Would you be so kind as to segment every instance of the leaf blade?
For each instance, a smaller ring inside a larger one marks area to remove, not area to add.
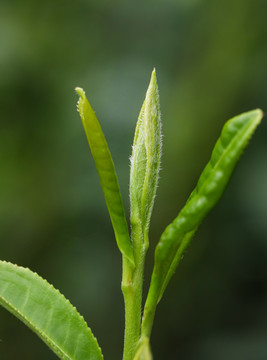
[[[80,97],[78,103],[78,109],[87,138],[100,180],[101,185],[113,227],[118,247],[122,254],[128,258],[132,265],[134,265],[134,257],[130,237],[120,190],[114,164],[109,150],[108,145],[99,122],[82,88],[75,88],[76,91]]]
[[[244,113],[229,120],[224,126],[222,130],[221,135],[216,143],[209,162],[204,169],[200,177],[196,187],[191,194],[184,207],[179,214],[174,220],[163,232],[155,251],[155,260],[150,287],[145,307],[143,322],[144,331],[150,332],[156,306],[160,299],[182,256],[184,250],[189,244],[196,230],[204,218],[215,205],[221,197],[224,190],[238,161],[250,138],[261,121],[263,114],[260,108],[249,112]]]
[[[30,270],[4,261],[0,261],[0,304],[22,321],[43,340],[58,357],[63,360],[103,360],[103,356],[96,340],[83,318],[63,295],[45,280],[35,273]]]
[[[130,192],[131,214],[131,219],[132,229],[138,222],[142,230],[145,246],[147,249],[149,244],[148,236],[150,220],[154,204],[159,176],[161,152],[161,118],[159,98],[159,94],[155,68],[152,72],[150,81],[142,107],[137,122],[132,150],[130,173]]]

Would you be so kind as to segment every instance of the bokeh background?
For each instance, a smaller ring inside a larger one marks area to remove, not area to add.
[[[112,360],[121,359],[123,335],[123,301],[120,289],[121,259],[115,244],[113,233],[96,172],[76,108],[75,85],[84,88],[101,122],[113,155],[126,209],[129,214],[128,184],[129,180],[129,159],[135,125],[153,67],[157,68],[158,81],[160,89],[164,139],[161,176],[150,232],[151,250],[148,255],[144,285],[147,290],[153,263],[153,249],[166,225],[175,217],[193,188],[225,121],[236,114],[259,107],[267,112],[267,28],[266,24],[267,4],[266,0],[156,0],[152,1],[98,0],[55,1],[1,0],[0,7],[0,223],[1,258],[30,268],[46,278],[64,293],[83,315],[97,337],[106,358]],[[261,360],[267,358],[267,129],[265,118],[241,160],[222,200],[201,226],[158,308],[152,339],[154,359],[205,360]],[[32,359],[53,360],[57,357],[25,326],[4,310],[0,309],[0,358],[4,360]]]

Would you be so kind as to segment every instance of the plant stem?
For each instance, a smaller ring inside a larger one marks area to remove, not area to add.
[[[124,296],[125,308],[125,330],[124,347],[123,360],[132,360],[136,351],[138,342],[140,338],[141,318],[142,295],[143,285],[143,280],[144,264],[146,249],[144,245],[142,228],[139,221],[136,222],[131,219],[132,229],[132,240],[134,252],[135,262],[136,265],[134,269],[126,258],[123,261],[123,272],[122,291]]]
[[[144,309],[142,322],[141,329],[141,341],[145,338],[150,338],[153,324],[155,315],[156,308],[167,285],[176,268],[181,260],[186,248],[187,248],[190,243],[192,238],[196,232],[197,228],[194,229],[194,230],[185,235],[183,240],[180,245],[178,249],[168,272],[165,277],[165,281],[161,282],[157,281],[151,281],[151,283],[145,304]],[[159,271],[154,269],[152,276],[152,280],[159,276]]]
[[[154,301],[149,304],[146,303],[144,310],[144,314],[142,324],[142,328],[141,335],[142,339],[145,338],[151,339],[150,338],[155,314],[157,303],[158,302]]]

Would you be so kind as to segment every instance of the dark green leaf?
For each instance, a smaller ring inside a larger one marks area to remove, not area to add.
[[[0,304],[22,321],[44,341],[55,353],[61,360],[102,360],[103,356],[96,340],[83,318],[63,295],[45,280],[28,269],[2,261],[0,261]]]

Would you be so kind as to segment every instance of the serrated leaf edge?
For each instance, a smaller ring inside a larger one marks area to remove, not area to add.
[[[8,301],[4,297],[0,295],[0,298],[3,303],[9,305],[7,306],[0,304],[10,312],[17,317],[27,325],[31,329],[60,357],[64,356],[63,360],[71,360],[71,358],[58,346],[56,344],[50,337],[45,334],[37,327],[24,315]],[[23,267],[4,260],[0,260],[0,262],[12,267],[16,268],[21,269],[26,272],[29,272],[37,278],[43,280],[48,286],[59,294],[76,312],[86,327],[88,332],[92,337],[94,342],[103,358],[102,350],[99,346],[96,338],[93,334],[87,323],[82,315],[78,311],[76,307],[72,305],[68,299],[57,289],[45,279],[35,272],[31,270],[27,267]]]

